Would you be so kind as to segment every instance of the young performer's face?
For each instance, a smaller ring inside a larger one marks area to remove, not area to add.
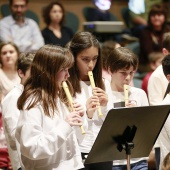
[[[112,83],[111,81],[112,89],[113,90],[123,91],[123,87],[125,83],[126,84],[129,85],[132,80],[134,76],[134,74],[135,72],[133,67],[132,66],[128,69],[121,69],[113,73],[111,73],[112,77]]]
[[[56,80],[59,85],[60,87],[62,83],[62,82],[67,80],[67,79],[69,76],[68,68],[64,68],[66,69],[62,69],[57,73]]]
[[[96,64],[98,57],[98,48],[94,47],[89,47],[91,48],[88,48],[84,50],[80,53],[78,55],[76,59],[76,63],[79,71],[80,79],[83,81],[87,81],[89,80],[88,75],[88,71],[93,71],[94,68]]]

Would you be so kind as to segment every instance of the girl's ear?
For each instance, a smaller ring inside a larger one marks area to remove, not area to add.
[[[24,77],[24,74],[21,69],[16,70],[18,71],[18,74],[21,79]]]
[[[169,54],[169,51],[165,48],[163,48],[162,51],[163,55],[165,56]]]

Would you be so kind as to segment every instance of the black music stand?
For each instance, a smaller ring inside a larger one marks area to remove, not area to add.
[[[130,165],[130,157],[133,158],[148,157],[151,150],[165,122],[169,114],[170,106],[168,105],[162,105],[160,106],[152,106],[140,107],[124,108],[114,109],[110,110],[103,124],[94,144],[86,160],[85,159],[85,164],[95,163],[100,162],[106,162],[110,161],[117,160],[127,159],[127,169]],[[120,152],[124,149],[126,151],[126,155],[124,152]],[[129,165],[128,164],[129,161]]]

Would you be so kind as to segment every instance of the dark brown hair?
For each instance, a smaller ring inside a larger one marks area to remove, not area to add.
[[[68,45],[68,47],[72,53],[76,61],[76,59],[79,53],[83,52],[82,51],[91,47],[95,47],[98,49],[99,53],[99,55],[95,66],[93,70],[94,80],[96,84],[97,87],[99,87],[104,90],[105,88],[102,78],[102,62],[100,52],[100,45],[97,39],[89,32],[79,32],[75,34],[71,41]],[[74,91],[74,95],[75,97],[76,93],[81,93],[80,80],[79,74],[76,62],[74,64],[74,66],[69,70],[70,76],[69,81],[70,81],[73,87]]]
[[[111,73],[117,72],[118,70],[123,69],[128,69],[132,66],[134,70],[136,70],[138,66],[138,59],[136,55],[129,49],[125,47],[118,47],[120,48],[115,48],[117,49],[112,50],[108,58],[107,63],[107,69],[110,69]]]
[[[68,49],[64,48],[54,45],[46,45],[42,47],[37,51],[37,52],[32,63],[30,77],[24,86],[24,90],[18,101],[17,105],[20,110],[23,110],[25,105],[27,101],[29,101],[28,105],[26,108],[28,110],[34,107],[40,103],[42,103],[42,105],[45,115],[52,117],[54,114],[54,112],[57,108],[56,100],[59,98],[67,104],[68,102],[62,88],[60,87],[56,81],[56,76],[58,72],[62,69],[71,67],[73,65],[74,59],[71,53]],[[32,96],[32,100],[30,102],[29,99]]]
[[[169,54],[167,55],[166,55],[162,61],[162,68],[165,76],[168,76],[166,75],[170,74],[170,54]]]
[[[159,4],[156,4],[152,6],[148,16],[148,25],[150,29],[153,29],[153,26],[151,22],[151,16],[153,16],[157,14],[159,15],[163,14],[165,18],[165,21],[162,27],[163,30],[167,22],[167,10],[163,5]]]
[[[48,25],[50,25],[51,21],[50,14],[50,12],[54,5],[56,5],[60,6],[61,10],[62,8],[63,16],[59,24],[62,26],[64,24],[65,18],[65,11],[63,5],[59,2],[55,1],[57,2],[52,2],[47,6],[43,8],[42,13],[43,18],[45,23]]]

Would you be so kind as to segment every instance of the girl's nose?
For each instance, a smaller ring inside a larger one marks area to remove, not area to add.
[[[70,77],[70,75],[68,71],[67,70],[66,77],[66,78]]]
[[[91,60],[88,65],[89,68],[92,69],[94,65],[93,61]]]

